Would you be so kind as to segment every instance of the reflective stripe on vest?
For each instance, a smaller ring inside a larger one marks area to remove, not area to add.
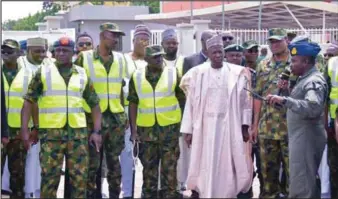
[[[132,75],[136,69],[141,68],[145,68],[147,64],[144,60],[139,60],[133,61],[132,56],[128,53],[124,54],[124,56],[126,61],[127,67],[126,65],[127,70],[127,74],[126,72],[128,78],[131,78]],[[127,100],[129,89],[129,79],[124,79],[126,80],[127,92],[124,93],[124,105],[127,106],[129,105],[129,101]]]
[[[93,60],[93,51],[88,51],[83,54],[84,56],[84,67],[86,70],[88,77],[90,77],[93,82],[95,90],[98,95],[100,99],[100,106],[101,112],[105,112],[109,105],[109,110],[113,113],[117,113],[124,112],[124,108],[121,104],[120,98],[121,94],[122,81],[125,76],[125,71],[123,71],[125,65],[123,55],[120,53],[113,52],[114,60],[108,73],[105,68],[99,60]],[[84,110],[90,114],[91,110],[86,102],[84,102]]]
[[[42,66],[41,71],[41,80],[43,84],[43,94],[41,98],[38,103],[39,105],[39,128],[61,128],[65,126],[68,121],[69,126],[73,128],[83,128],[87,125],[85,116],[83,108],[83,100],[82,95],[85,88],[88,82],[86,74],[84,69],[78,66],[74,66],[77,73],[73,73],[71,77],[67,87],[64,80],[60,74],[56,66],[49,64],[51,65]]]
[[[330,58],[328,62],[328,74],[330,78],[331,85],[332,85],[330,93],[330,116],[332,119],[336,118],[336,111],[338,107],[338,76],[337,72],[338,64],[338,56],[336,56],[331,58]]]
[[[176,63],[176,68],[178,68],[178,72],[180,77],[184,76],[183,75],[183,67],[184,57],[183,56],[179,56]]]
[[[176,68],[170,67],[164,67],[163,71],[154,91],[151,85],[146,79],[146,69],[139,69],[134,73],[133,78],[135,86],[139,100],[138,108],[137,123],[138,126],[146,127],[150,127],[154,125],[156,120],[160,126],[167,126],[173,124],[179,123],[181,120],[181,110],[177,99],[175,93],[175,89],[177,82],[177,77]]]
[[[23,106],[24,101],[23,97],[26,93],[28,89],[29,82],[30,82],[32,78],[32,74],[30,70],[27,68],[21,67],[21,68],[9,86],[6,76],[3,73],[4,85],[5,97],[7,116],[8,123],[9,127],[16,128],[20,128],[21,126],[21,110]]]

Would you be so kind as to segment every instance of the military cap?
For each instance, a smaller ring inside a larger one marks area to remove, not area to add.
[[[33,46],[46,47],[46,39],[39,37],[35,37],[37,38],[31,38],[27,39],[27,47]]]
[[[242,46],[243,48],[247,50],[252,48],[255,47],[259,47],[259,46],[257,42],[253,40],[249,40],[249,41],[244,42]]]
[[[290,43],[290,44],[302,41],[310,41],[309,37],[306,35],[298,35],[300,36],[296,36]]]
[[[4,39],[2,46],[1,44],[1,48],[2,48],[6,46],[13,49],[20,49],[19,43],[15,40],[11,39],[6,39],[5,41]]]
[[[140,25],[136,25],[134,29],[134,37],[141,34],[148,35],[146,36],[151,37],[151,32],[147,26],[143,24],[138,24]]]
[[[307,56],[316,57],[321,50],[320,46],[316,43],[307,41],[301,41],[299,42],[293,43],[288,46],[288,47],[290,51],[292,56],[298,55],[303,56]]]
[[[224,52],[243,52],[244,48],[240,45],[236,44],[232,44],[224,48]]]
[[[64,47],[69,47],[74,48],[75,44],[75,43],[71,38],[67,37],[61,37],[61,38],[54,42],[53,47],[55,48],[63,46]]]
[[[162,46],[158,45],[150,45],[146,47],[145,50],[145,56],[152,57],[158,55],[162,55],[166,53],[163,50]]]
[[[229,31],[223,31],[219,33],[221,37],[229,37],[234,38],[233,34]]]
[[[22,40],[18,43],[20,44],[20,49],[25,50],[27,49],[27,40]]]
[[[285,29],[279,28],[271,28],[273,29],[269,29],[268,34],[268,40],[271,39],[281,40],[285,38],[287,35],[287,33]]]
[[[215,35],[213,36],[206,41],[206,48],[208,49],[213,46],[222,46],[223,48],[223,44],[222,37],[219,35]]]
[[[164,41],[170,39],[177,39],[177,34],[175,30],[173,29],[167,29],[163,31],[162,34],[162,41]]]
[[[297,32],[293,31],[287,31],[287,36],[294,37],[298,36],[297,35]]]
[[[125,36],[125,33],[123,31],[119,30],[119,26],[117,24],[108,22],[106,23],[104,23],[100,25],[100,30],[101,32],[106,31],[112,32],[114,33],[118,33],[123,36]]]
[[[55,50],[54,45],[50,45],[48,49],[51,53],[52,52]]]

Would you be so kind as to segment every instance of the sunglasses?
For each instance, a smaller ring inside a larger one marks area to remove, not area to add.
[[[80,47],[88,46],[92,46],[92,42],[79,42],[78,45]]]
[[[1,53],[4,54],[11,55],[15,53],[15,51],[10,51],[2,50]]]
[[[221,38],[224,40],[222,41],[228,41],[226,40],[231,41],[233,40],[233,37],[225,36]]]
[[[335,55],[331,54],[324,54],[324,57],[333,57]]]

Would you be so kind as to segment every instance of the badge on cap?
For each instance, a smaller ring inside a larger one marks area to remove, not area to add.
[[[292,55],[296,55],[297,53],[297,51],[295,47],[294,47],[291,52]]]
[[[70,45],[69,44],[69,39],[67,38],[61,38],[60,40],[60,44],[64,46]]]

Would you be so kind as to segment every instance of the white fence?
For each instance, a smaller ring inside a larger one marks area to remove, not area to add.
[[[47,39],[50,45],[55,41],[59,39],[60,37],[65,36],[72,38],[75,42],[75,29],[57,29],[59,30],[43,31],[2,31],[2,40],[9,39],[13,39],[18,41],[25,40],[29,38],[37,37],[41,37]]]
[[[303,30],[299,29],[287,29],[288,31],[292,31],[298,33],[296,34],[301,35],[305,34],[308,35],[311,40],[318,43],[323,44],[330,42],[337,41],[338,39],[338,28],[332,28],[330,29],[325,29],[323,32],[323,29],[306,29],[306,34]],[[241,44],[242,43],[247,40],[255,40],[261,45],[267,45],[267,43],[266,39],[268,34],[268,30],[266,29],[262,30],[246,29],[232,29],[230,30],[224,30],[227,31],[231,31],[235,38],[237,43]],[[152,34],[152,40],[151,44],[155,44],[160,45],[162,39],[161,34],[163,30],[151,30]],[[131,42],[133,39],[133,30],[132,29],[131,34]],[[131,44],[132,46],[132,41]]]

